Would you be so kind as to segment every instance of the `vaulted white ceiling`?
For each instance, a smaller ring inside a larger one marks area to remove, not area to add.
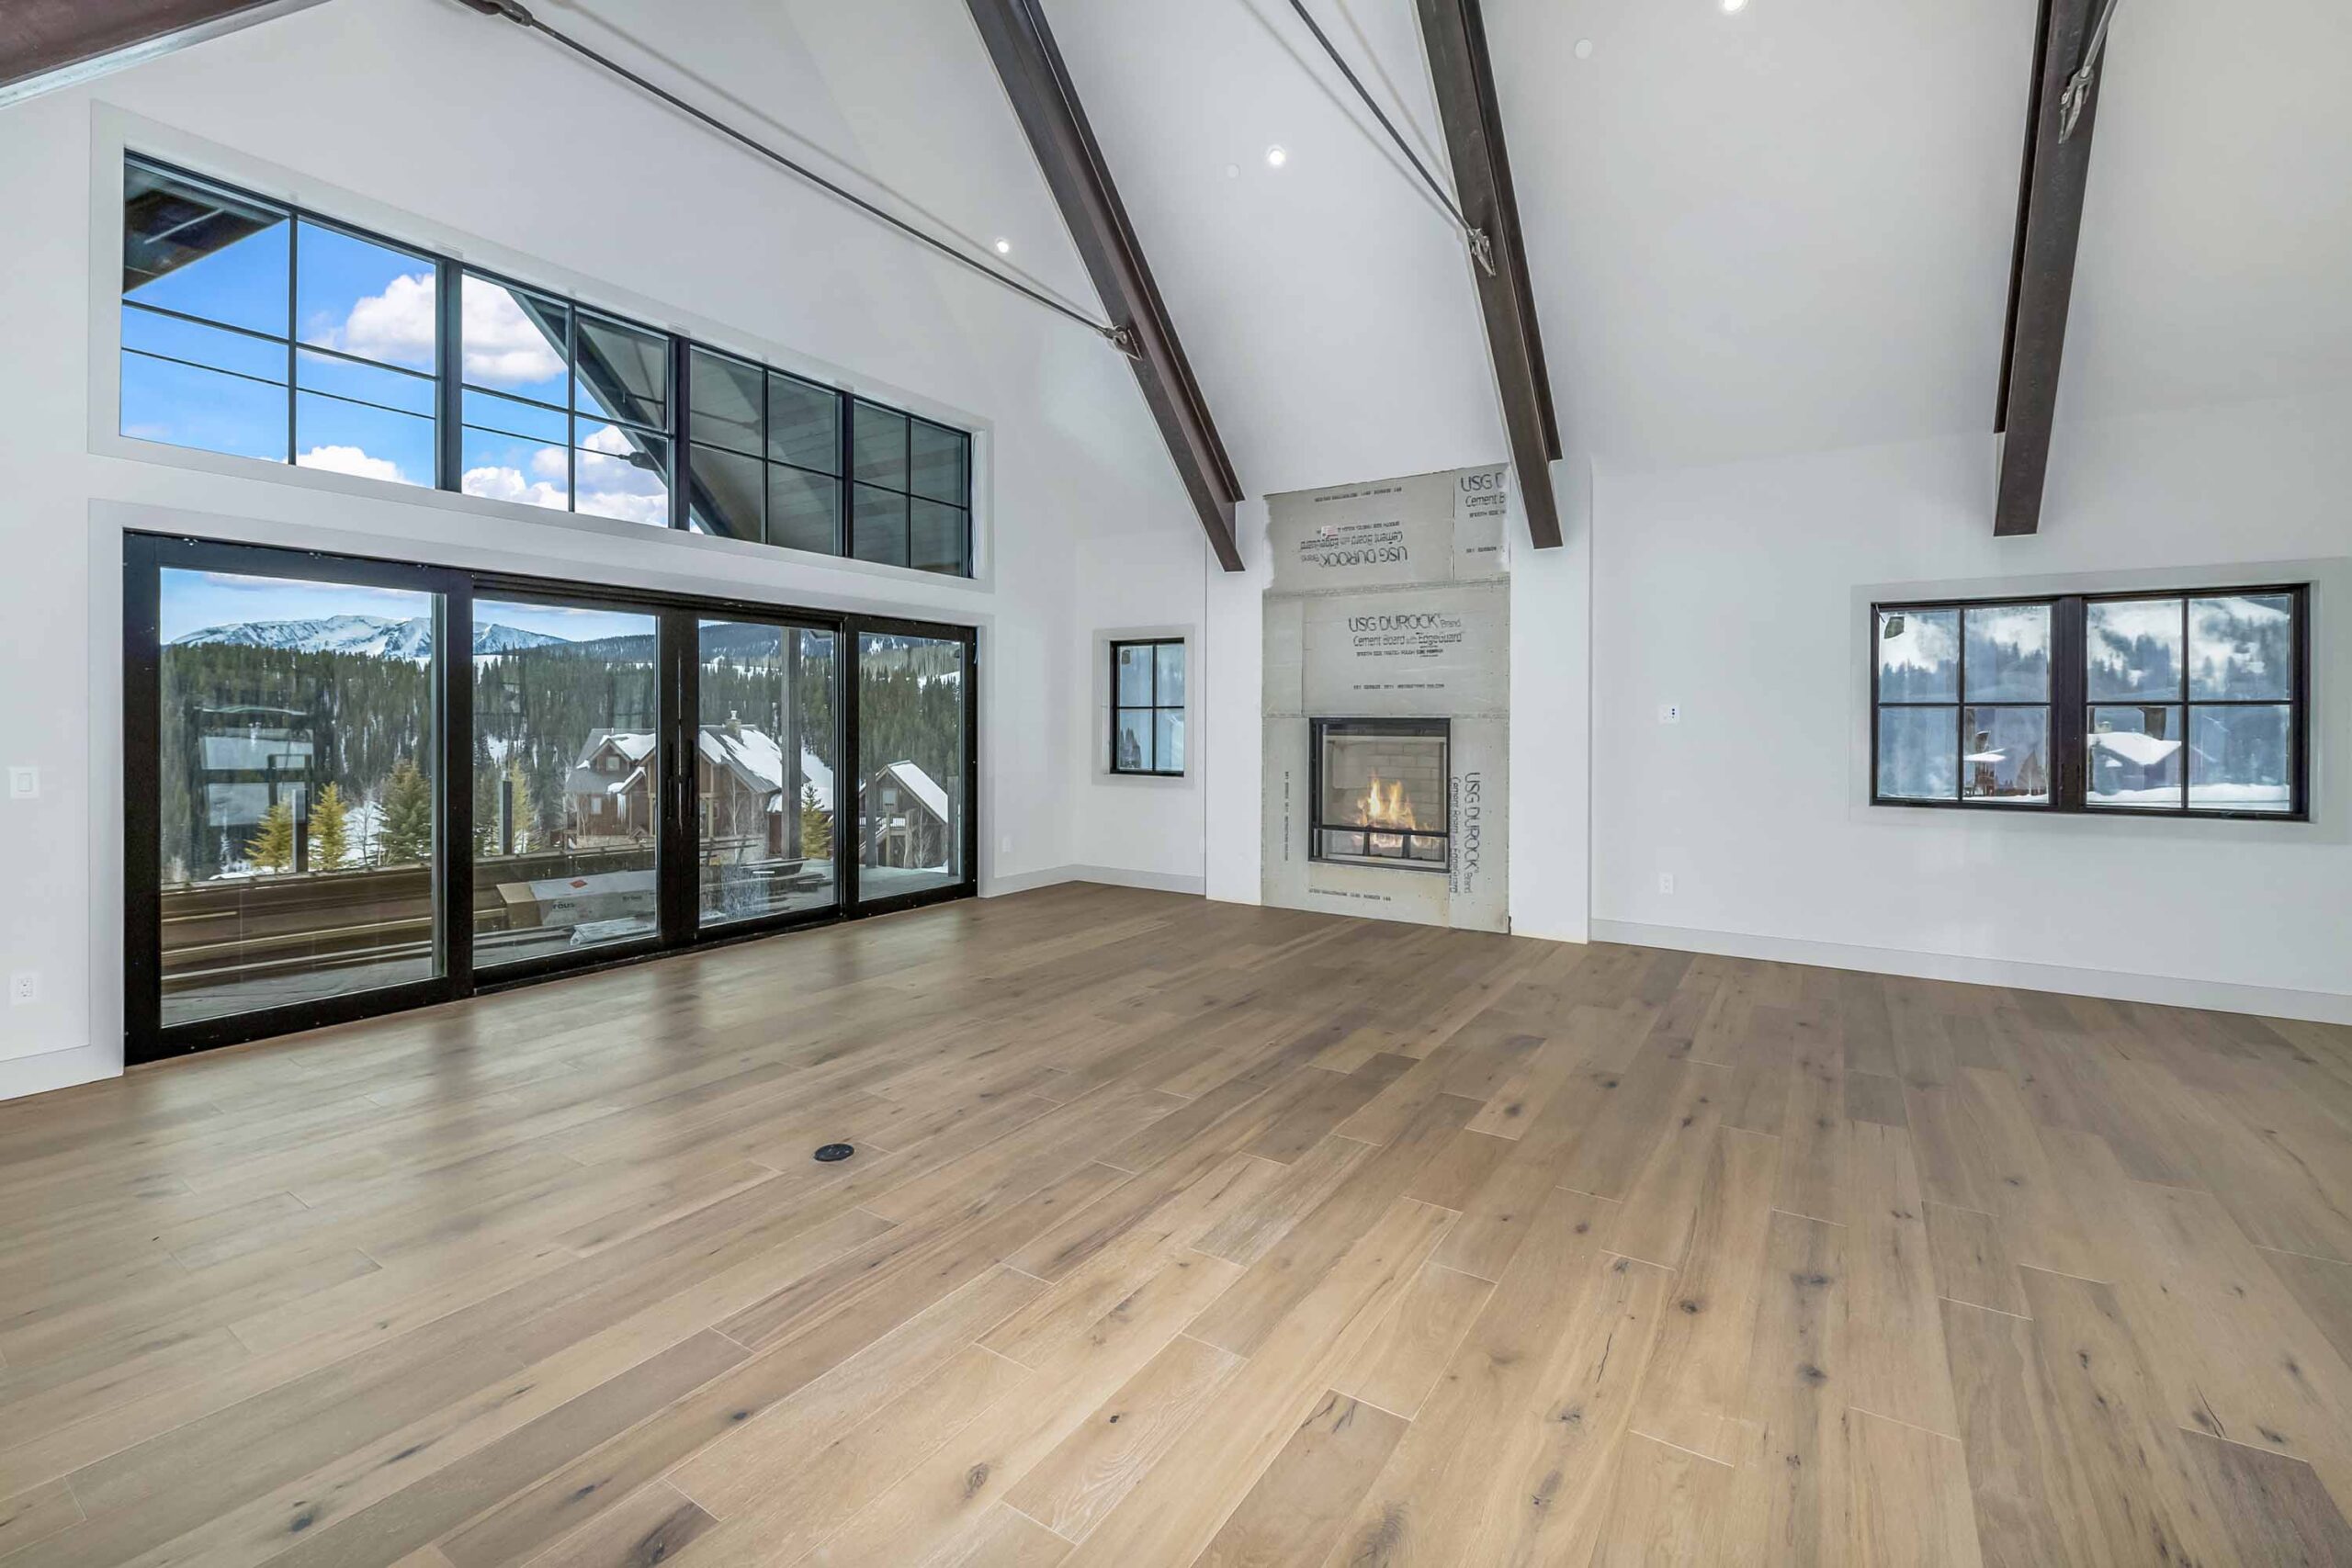
[[[1668,467],[1992,429],[2036,0],[1751,0],[1733,15],[1717,0],[1483,0],[1555,395],[1568,448],[1623,467]],[[1252,494],[1502,458],[1502,429],[1466,257],[1453,228],[1282,0],[1044,0],[1044,6],[1244,486]],[[2121,0],[2104,77],[2061,401],[2063,420],[2261,397],[2352,379],[2352,10],[2340,0]],[[912,214],[984,244],[1005,236],[1021,270],[1092,309],[1091,291],[961,0],[786,0],[780,5],[588,0],[581,7],[763,118],[838,154]],[[1412,0],[1306,0],[1430,165],[1451,184]],[[1040,313],[1041,354],[1094,354],[1101,345]],[[1104,411],[1073,406],[1066,418],[1080,430]]]
[[[1730,15],[1717,0],[1485,0],[1484,7],[1556,401],[1569,448],[1626,466],[1675,466],[1992,429],[2036,10],[2034,0],[1755,0]],[[1461,245],[1294,17],[1287,0],[1046,0],[1051,18],[1216,413],[1253,491],[1498,458],[1502,436]],[[2102,89],[2061,412],[2068,419],[2266,395],[2352,378],[2352,11],[2336,0],[2121,0]],[[1420,147],[1442,145],[1411,0],[1307,0],[1312,12]],[[1270,142],[1292,154],[1279,172],[1263,165]]]

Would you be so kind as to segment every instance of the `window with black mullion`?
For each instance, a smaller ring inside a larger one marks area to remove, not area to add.
[[[968,574],[969,439],[967,434],[862,400],[854,400],[850,459],[853,484],[852,553],[861,559],[956,575]]]
[[[696,345],[691,352],[689,399],[694,443],[691,454],[692,495],[687,523],[697,531],[826,554],[840,554],[840,395],[833,390],[774,372],[758,364]]]
[[[1921,803],[1966,802],[2029,807],[2050,806],[2053,792],[2051,680],[2054,606],[2043,602],[1880,607],[1876,616],[1876,795],[1883,799]]]
[[[1180,775],[1184,773],[1185,646],[1181,638],[1112,642],[1111,647],[1112,714],[1110,768],[1115,773]]]
[[[2093,808],[2176,812],[2287,814],[2301,810],[2301,593],[2292,589],[2097,597],[2085,602],[2086,805]]]
[[[667,335],[470,270],[463,275],[461,488],[468,493],[667,527],[671,455],[671,340]]]

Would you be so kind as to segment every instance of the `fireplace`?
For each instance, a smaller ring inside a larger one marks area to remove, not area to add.
[[[1450,721],[1443,719],[1356,719],[1314,718],[1310,759],[1310,858],[1316,861],[1444,873],[1449,867]]]

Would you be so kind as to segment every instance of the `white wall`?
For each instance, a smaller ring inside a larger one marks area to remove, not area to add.
[[[0,1096],[119,1070],[119,532],[146,523],[231,537],[973,622],[983,628],[983,891],[1054,873],[1076,858],[1080,761],[1066,716],[1086,700],[1073,659],[1079,539],[1107,516],[1138,537],[1195,549],[1198,532],[1124,359],[1088,334],[936,259],[514,28],[439,0],[342,0],[0,112],[0,208],[10,214],[10,265],[0,275],[0,318],[9,324],[0,393],[0,468],[9,475],[0,615],[11,679],[0,685],[5,761],[41,767],[41,798],[0,805],[0,853],[13,893],[0,903],[0,972],[39,971],[40,1000],[0,1010]],[[983,578],[969,583],[704,540],[122,442],[110,434],[113,148],[122,141],[609,307],[980,428]],[[624,0],[597,13],[682,51],[745,100],[730,109],[761,128],[879,173],[932,220],[978,236],[1016,235],[1022,262],[1067,293],[1083,278],[963,8],[908,0],[702,8],[687,40],[651,0]]]
[[[2342,394],[2061,427],[2041,536],[1999,541],[1990,532],[1993,455],[1983,438],[1933,440],[1661,473],[1599,473],[1595,490],[1593,909],[1596,934],[1883,969],[2352,1019],[2352,777],[2346,777],[2347,626],[2342,566],[2325,570],[2313,605],[2318,821],[2309,825],[2017,818],[1870,807],[1857,800],[1857,744],[1867,712],[1856,596],[1870,587],[2083,575],[2135,583],[2171,571],[2189,586],[2206,568],[2343,558],[2352,544],[2352,452],[2343,441],[2352,399]],[[1679,703],[1681,724],[1661,727],[1657,709]]]

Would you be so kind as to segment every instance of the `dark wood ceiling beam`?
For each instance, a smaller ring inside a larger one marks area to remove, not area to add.
[[[2064,129],[2066,83],[2083,63],[2085,48],[2100,8],[2100,0],[2042,0],[2022,171],[1996,429],[2001,436],[1995,534],[2006,536],[2037,533],[2046,482],[2098,100],[2098,74],[2094,73],[2072,130]]]
[[[1560,547],[1563,537],[1549,466],[1563,455],[1478,0],[1418,0],[1419,13],[1462,214],[1485,244],[1473,243],[1471,263],[1505,422],[1506,432],[1532,542],[1537,549]]]
[[[968,0],[968,5],[1009,97],[1107,312],[1122,333],[1136,375],[1219,562],[1229,572],[1244,568],[1235,536],[1234,509],[1243,494],[1037,0]]]
[[[271,0],[7,0],[0,6],[0,88],[8,88],[69,67],[89,63],[271,4]]]

